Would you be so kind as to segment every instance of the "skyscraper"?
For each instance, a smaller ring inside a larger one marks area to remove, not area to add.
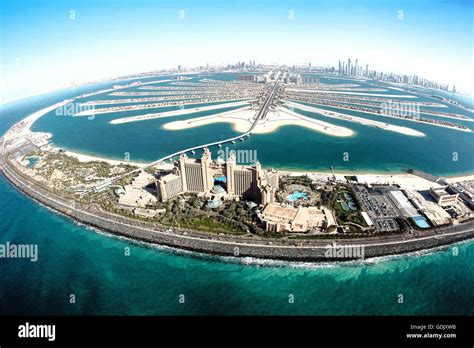
[[[351,75],[351,60],[350,58],[348,59],[347,68],[346,75]]]

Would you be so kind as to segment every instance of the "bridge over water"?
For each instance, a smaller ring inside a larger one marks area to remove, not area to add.
[[[158,159],[141,167],[129,172],[123,174],[114,178],[110,179],[110,184],[125,177],[143,170],[163,162],[171,159],[182,154],[210,147],[215,145],[219,146],[225,143],[230,143],[234,142],[238,140],[243,141],[245,137],[250,137],[250,135],[260,120],[265,119],[266,116],[275,96],[278,92],[279,88],[279,82],[280,81],[276,80],[272,87],[270,92],[267,96],[262,106],[258,111],[254,117],[254,121],[249,129],[244,133],[234,137],[226,139],[199,145],[178,151]],[[88,193],[94,190],[91,189],[90,191],[86,191],[85,193]]]

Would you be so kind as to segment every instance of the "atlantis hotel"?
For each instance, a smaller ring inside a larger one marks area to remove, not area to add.
[[[256,202],[264,206],[275,201],[275,194],[279,184],[279,175],[274,169],[263,170],[259,162],[252,166],[240,165],[236,163],[235,153],[231,151],[227,162],[220,158],[213,160],[209,149],[205,148],[201,159],[189,158],[182,153],[172,172],[158,178],[156,183],[158,199],[165,201],[185,192],[196,193],[209,199],[217,205],[224,199],[244,199]]]

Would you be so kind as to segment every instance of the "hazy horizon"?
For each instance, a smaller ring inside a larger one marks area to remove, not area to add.
[[[264,64],[306,64],[310,62],[315,66],[337,66],[338,60],[357,59],[364,66],[387,73],[414,74],[444,84],[455,85],[459,92],[472,95],[474,90],[471,82],[473,54],[472,36],[473,28],[472,16],[473,4],[469,1],[403,1],[396,3],[367,1],[290,1],[284,4],[265,0],[254,2],[238,0],[228,4],[217,1],[115,1],[50,1],[46,3],[34,0],[6,0],[0,5],[1,101],[7,102],[89,81],[154,70],[203,65],[218,65],[252,60]]]

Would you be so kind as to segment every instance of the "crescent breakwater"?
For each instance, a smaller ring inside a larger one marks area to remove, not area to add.
[[[474,220],[453,226],[434,228],[420,234],[411,230],[403,233],[356,237],[343,234],[323,234],[318,236],[289,238],[266,238],[258,235],[234,236],[206,233],[201,231],[167,226],[157,222],[148,222],[113,213],[91,200],[87,203],[69,198],[56,188],[49,189],[40,182],[36,182],[19,170],[6,152],[0,152],[0,168],[11,183],[26,194],[44,205],[81,223],[110,233],[145,242],[203,253],[227,256],[250,257],[260,259],[278,259],[288,261],[342,261],[408,253],[423,250],[427,250],[474,237]],[[256,112],[248,101],[243,101],[181,110],[177,110],[156,114],[137,115],[113,120],[109,123],[123,123],[170,116],[184,113],[218,109],[225,105],[227,109],[231,105],[236,108],[233,112],[238,112],[242,109],[252,108],[246,124],[249,128],[242,134],[225,141],[230,142],[259,132],[259,126],[270,124],[278,110],[278,102],[282,96],[278,79],[272,85],[268,85],[261,97],[256,103],[259,108]],[[222,143],[218,141],[181,150],[136,169],[132,170],[108,180],[108,184],[157,164],[182,153]],[[332,117],[344,115],[296,103],[292,103],[299,108],[328,112]],[[353,248],[363,253],[347,254],[338,254],[337,247]],[[22,135],[25,128],[29,129],[30,123],[26,122],[17,127],[12,136]],[[397,127],[389,130],[397,129],[404,134],[420,136],[424,133],[405,133],[412,130],[406,127]],[[286,107],[280,109],[286,118],[294,113]],[[331,131],[332,124],[318,124],[327,131]],[[81,191],[84,196],[95,189],[90,187],[89,191]],[[279,121],[289,121],[282,117]],[[291,106],[292,102],[286,101]]]
[[[332,246],[338,245],[364,248],[363,257],[368,258],[406,253],[434,248],[472,238],[474,234],[474,221],[469,222],[447,228],[434,229],[431,234],[423,237],[415,237],[406,235],[398,235],[365,239],[332,239],[304,241],[282,241],[257,238],[251,240],[235,237],[215,236],[192,230],[171,228],[157,224],[145,223],[102,211],[96,211],[73,202],[68,201],[38,186],[15,171],[9,164],[8,160],[1,156],[0,168],[9,182],[30,197],[56,211],[84,224],[118,235],[150,243],[163,245],[203,253],[226,256],[247,257],[293,261],[338,261],[358,259],[361,257],[340,257],[336,255],[328,256],[327,251]]]

